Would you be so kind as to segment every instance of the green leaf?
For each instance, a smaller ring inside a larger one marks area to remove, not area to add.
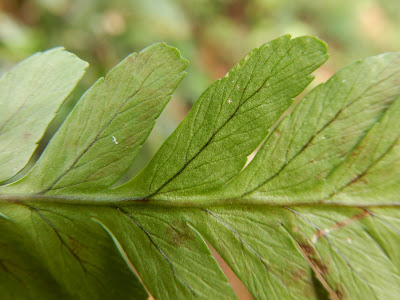
[[[72,91],[79,80],[83,75],[88,64],[62,48],[55,48],[45,52],[36,54],[26,59],[0,78],[0,182],[7,180],[18,172],[27,164],[46,128],[54,117],[56,112],[62,103]]]
[[[145,299],[148,291],[155,299],[236,299],[235,293],[209,250],[211,244],[256,299],[397,299],[400,292],[400,203],[397,196],[400,192],[399,172],[400,152],[400,53],[388,53],[356,62],[344,68],[327,81],[310,91],[289,114],[280,119],[292,101],[311,81],[311,73],[326,60],[326,45],[313,37],[291,38],[284,36],[253,50],[224,77],[205,91],[186,118],[137,177],[117,188],[110,187],[129,167],[167,100],[182,77],[185,64],[176,49],[160,44],[145,49],[132,60],[128,58],[110,72],[103,83],[96,83],[84,96],[52,140],[31,172],[19,182],[0,187],[0,291],[4,299],[24,298],[109,299],[122,298]],[[263,143],[252,162],[245,166],[247,156]],[[117,148],[132,135],[138,138]]]
[[[17,183],[3,187],[7,190],[35,194],[46,194],[46,190],[56,193],[59,189],[66,193],[71,185],[77,190],[86,188],[96,190],[112,185],[129,167],[154,125],[155,121],[170,98],[172,93],[185,74],[183,70],[187,64],[176,49],[162,44],[157,44],[147,48],[138,54],[132,54],[110,71],[106,77],[98,80],[85,94],[53,138],[39,160],[29,174]],[[5,247],[0,256],[7,279],[1,292],[6,297],[14,298],[14,286],[21,282],[33,292],[29,296],[49,299],[79,297],[83,299],[113,299],[131,295],[136,299],[147,298],[146,293],[132,269],[120,256],[114,244],[116,240],[105,231],[96,214],[96,210],[79,209],[71,213],[61,207],[51,208],[47,205],[41,207],[23,204],[8,206],[1,210],[5,217],[2,223],[3,231],[9,234],[5,239]],[[48,278],[39,276],[39,280],[31,280],[30,277],[42,273],[34,267],[25,272],[26,258],[31,256],[42,263]],[[110,217],[118,212],[105,208],[100,210],[101,214]],[[15,254],[8,244],[18,244],[22,252]],[[47,293],[41,293],[40,284],[52,287]],[[16,256],[11,261],[7,258],[12,255]],[[22,233],[28,236],[19,238]],[[25,241],[21,248],[21,240]]]
[[[312,37],[303,37],[292,39],[288,36],[283,36],[252,51],[241,61],[222,79],[215,82],[204,92],[186,118],[162,146],[148,165],[133,181],[121,188],[122,193],[138,197],[150,197],[156,194],[158,199],[186,198],[224,184],[238,174],[245,165],[247,158],[267,135],[269,129],[289,106],[292,102],[292,98],[296,96],[314,79],[310,74],[326,60],[326,45]]]
[[[358,205],[397,204],[400,184],[398,153],[400,126],[398,121],[400,116],[399,53],[390,53],[356,62],[343,69],[333,76],[327,83],[320,85],[307,95],[295,109],[291,115],[281,122],[274,132],[269,137],[253,161],[232,184],[229,189],[247,199],[258,199],[282,204],[313,203],[341,203]]]
[[[72,190],[75,194],[79,191],[91,192],[107,188],[117,181],[128,170],[151,131],[158,117],[170,98],[172,93],[185,75],[184,71],[188,62],[180,58],[180,54],[176,49],[161,43],[149,47],[138,54],[134,53],[129,56],[109,72],[105,78],[101,78],[87,91],[58,131],[29,175],[16,185],[19,189],[33,191],[42,194],[67,194]]]
[[[111,211],[104,209],[84,209],[75,206],[73,210],[57,205],[47,205],[14,204],[10,205],[1,205],[1,210],[6,219],[0,219],[0,230],[1,234],[0,247],[0,290],[2,299],[115,299],[126,298],[128,294],[131,299],[147,299],[147,294],[137,277],[121,257],[113,241],[101,227],[90,219],[89,213],[94,213],[101,211],[111,217]]]

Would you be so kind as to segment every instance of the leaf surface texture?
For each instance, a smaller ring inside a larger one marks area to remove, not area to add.
[[[18,172],[27,164],[46,128],[62,103],[72,91],[79,80],[83,75],[88,64],[61,48],[56,48],[41,53],[37,53],[20,63],[2,77],[0,83],[0,182],[7,180]]]
[[[400,257],[397,250],[400,243],[400,175],[400,53],[388,53],[354,62],[309,92],[288,115],[285,111],[312,80],[312,74],[327,58],[325,44],[316,38],[283,36],[252,51],[221,79],[213,83],[200,97],[188,115],[142,171],[135,178],[116,188],[111,187],[129,168],[174,90],[183,77],[187,63],[174,48],[161,44],[156,44],[129,56],[87,91],[53,138],[32,170],[20,181],[0,187],[0,291],[5,299],[23,298],[98,299],[146,299],[149,293],[156,299],[236,299],[235,293],[209,249],[211,244],[256,299],[396,299],[400,292]],[[248,163],[246,158],[259,147],[254,159]]]

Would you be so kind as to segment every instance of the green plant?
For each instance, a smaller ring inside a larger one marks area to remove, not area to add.
[[[2,299],[120,299],[145,299],[148,290],[155,299],[235,298],[235,294],[211,253],[205,240],[216,249],[256,299],[302,299],[323,298],[396,299],[400,292],[400,218],[398,197],[400,190],[400,53],[383,54],[350,64],[324,83],[311,90],[291,113],[280,119],[293,100],[312,81],[311,73],[327,60],[326,45],[314,37],[291,38],[283,36],[252,51],[223,78],[213,83],[200,97],[189,114],[138,176],[118,187],[111,187],[130,167],[159,115],[182,78],[187,64],[177,50],[164,44],[157,44],[129,56],[87,91],[51,140],[29,173],[21,179],[0,187],[0,290]],[[58,48],[28,58],[3,77],[0,83],[0,160],[2,181],[12,177],[26,164],[54,113],[82,75],[86,64],[68,52]],[[252,161],[245,167],[247,158],[266,139]]]

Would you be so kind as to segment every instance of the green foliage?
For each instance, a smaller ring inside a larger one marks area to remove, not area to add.
[[[320,299],[329,296],[333,299],[396,299],[400,291],[400,257],[397,249],[400,242],[400,217],[398,195],[400,191],[400,53],[384,54],[353,63],[307,94],[290,114],[285,113],[293,101],[313,79],[311,73],[327,60],[326,45],[314,37],[291,38],[283,36],[252,51],[221,79],[213,83],[201,96],[189,114],[162,146],[151,161],[136,177],[117,187],[112,186],[130,167],[174,90],[182,79],[187,63],[174,48],[161,44],[156,44],[128,57],[92,86],[83,96],[28,174],[19,181],[0,187],[0,292],[3,299],[146,299],[149,291],[155,299],[235,299],[235,294],[224,274],[211,254],[209,244],[213,246],[256,299]],[[25,95],[21,111],[13,107],[12,130],[17,136],[29,129],[41,132],[32,143],[37,141],[54,112],[82,74],[85,64],[71,54],[55,49],[27,59],[6,75],[0,83],[0,90],[10,91],[0,99],[3,106],[19,95]],[[0,171],[1,178],[8,178],[22,167],[21,158],[28,159],[33,150],[30,141],[15,141],[15,136],[1,134],[1,147],[7,149],[16,142],[31,150],[23,152],[15,151]],[[34,59],[54,55],[55,62],[67,65],[55,74],[45,71],[53,62],[45,59],[39,65]],[[14,78],[28,81],[46,78],[49,82],[38,94],[32,93],[36,83],[22,85]],[[36,109],[33,113],[40,121],[25,122],[26,109]],[[54,96],[57,100],[49,116],[41,116]],[[249,165],[246,158],[261,147]]]
[[[87,63],[78,59],[72,54],[59,48],[34,55],[22,62],[9,73],[5,74],[1,79],[0,86],[0,166],[2,170],[0,174],[0,182],[7,180],[25,166],[34,151],[48,124],[54,117],[57,110],[63,101],[71,92],[79,79],[83,76]]]

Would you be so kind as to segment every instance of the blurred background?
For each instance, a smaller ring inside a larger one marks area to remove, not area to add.
[[[312,85],[325,81],[337,70],[352,61],[383,52],[400,50],[400,0],[298,0],[294,1],[282,0],[100,0],[0,0],[0,74],[8,70],[17,62],[37,51],[42,51],[55,46],[62,46],[90,63],[90,68],[76,90],[64,105],[40,146],[36,156],[83,92],[96,80],[131,52],[138,51],[154,42],[163,41],[178,48],[184,57],[190,61],[188,73],[161,117],[129,175],[130,176],[140,170],[167,137],[185,116],[194,102],[208,85],[217,78],[221,77],[250,50],[283,34],[300,35],[314,35],[326,41],[329,47],[330,60],[315,73],[316,79]]]
[[[251,0],[80,0],[0,0],[0,74],[8,70],[17,62],[37,51],[42,51],[55,46],[62,46],[90,63],[90,67],[76,90],[66,102],[53,122],[34,157],[37,157],[48,140],[84,91],[96,80],[131,52],[138,51],[154,42],[163,41],[178,48],[184,57],[190,61],[187,75],[177,90],[146,143],[134,166],[127,176],[131,176],[138,172],[187,113],[194,102],[208,85],[217,78],[221,77],[250,50],[283,34],[300,35],[314,35],[326,41],[329,48],[330,60],[315,73],[316,78],[312,85],[325,81],[340,68],[354,60],[389,51],[400,51],[400,0],[392,0]]]

